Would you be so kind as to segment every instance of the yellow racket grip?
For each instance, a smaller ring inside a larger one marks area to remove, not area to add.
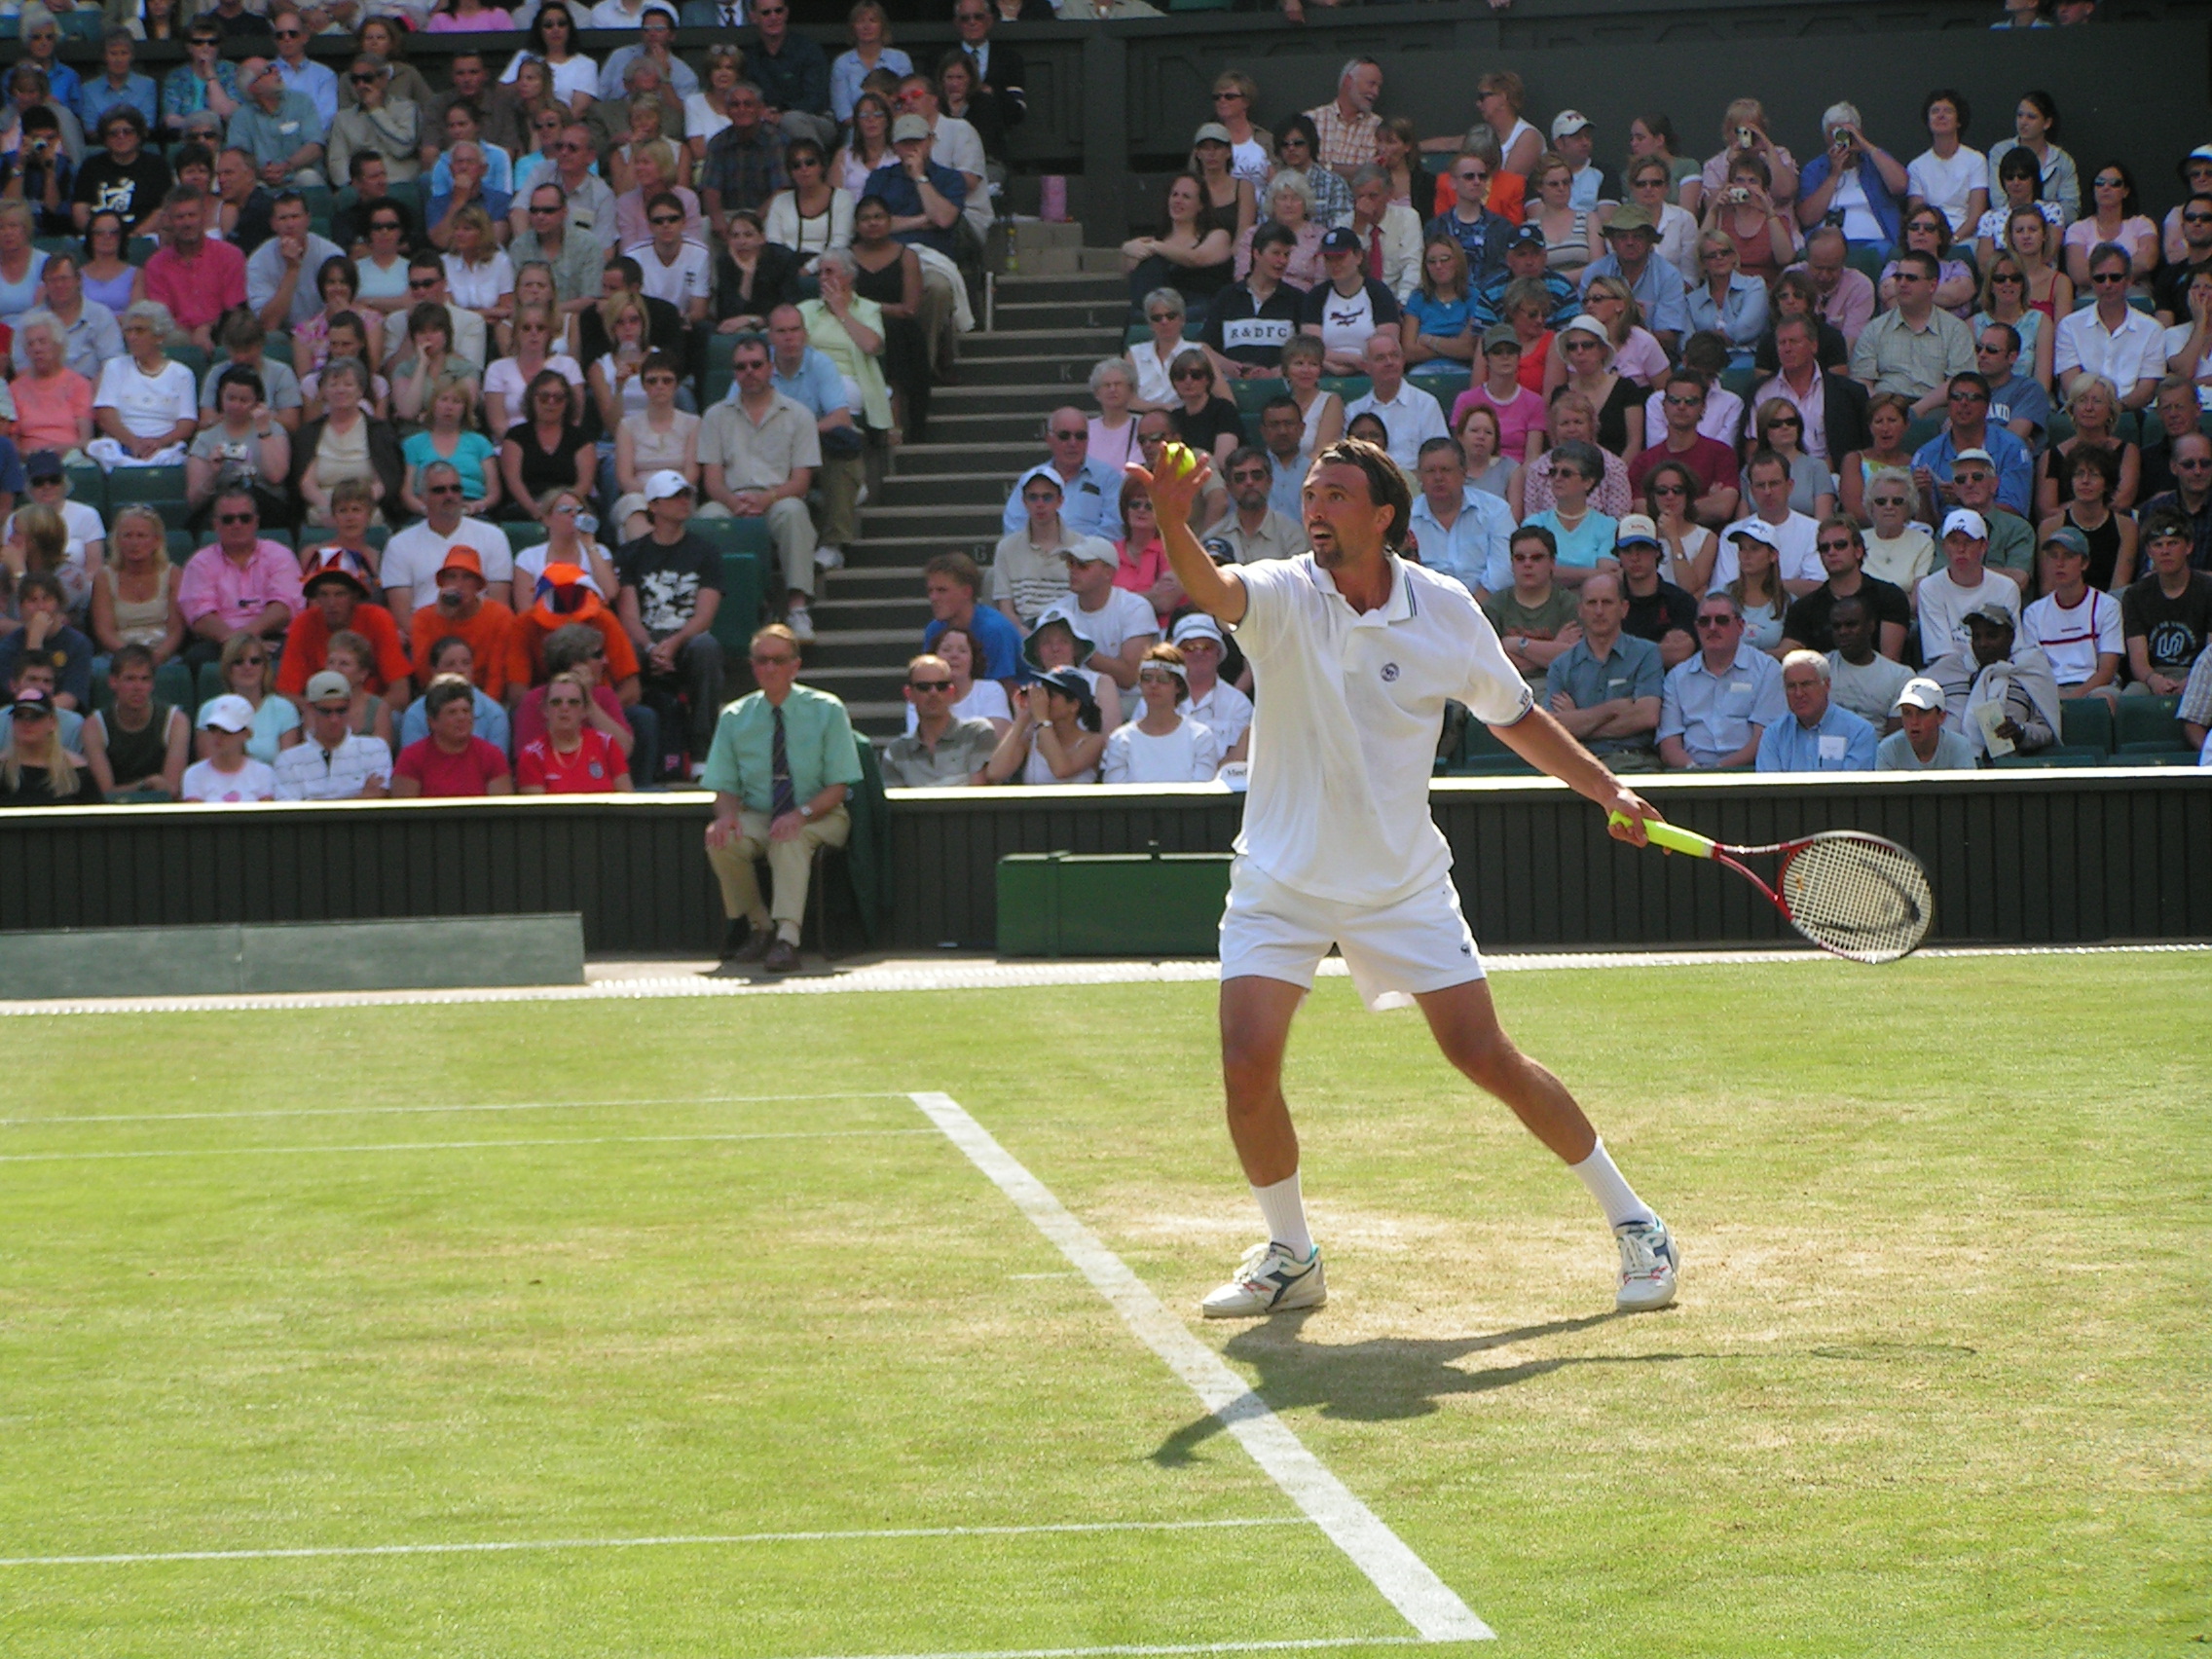
[[[1712,859],[1717,844],[1707,837],[1672,825],[1646,820],[1644,824],[1645,832],[1650,842],[1665,849],[1703,859]],[[1631,821],[1626,814],[1617,811],[1610,814],[1609,823],[1626,827]]]

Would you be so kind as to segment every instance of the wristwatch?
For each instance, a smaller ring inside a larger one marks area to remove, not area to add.
[[[810,821],[813,815],[810,804],[800,804],[797,809],[799,816],[804,820]]]

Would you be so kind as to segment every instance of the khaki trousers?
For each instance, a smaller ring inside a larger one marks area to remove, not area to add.
[[[813,520],[803,500],[787,497],[772,502],[763,517],[780,562],[787,590],[810,596],[814,590],[816,571],[814,560],[817,538]],[[737,516],[719,502],[709,500],[697,509],[696,517],[729,519]],[[770,594],[770,610],[779,613],[783,608],[784,594]]]
[[[719,883],[725,916],[732,920],[743,917],[758,928],[771,921],[790,928],[794,942],[805,912],[814,853],[820,846],[844,847],[850,835],[851,822],[848,809],[841,805],[804,826],[798,835],[784,843],[770,840],[770,815],[742,809],[739,816],[740,835],[707,854],[712,868]],[[763,905],[755,862],[763,857],[769,862],[772,883],[772,902]]]

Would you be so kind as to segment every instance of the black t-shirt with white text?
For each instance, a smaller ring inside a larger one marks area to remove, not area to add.
[[[1240,364],[1271,369],[1278,368],[1281,348],[1299,329],[1306,292],[1288,283],[1278,284],[1264,303],[1256,303],[1247,284],[1239,282],[1223,289],[1211,302],[1201,338],[1206,345],[1223,356]]]
[[[119,166],[104,150],[88,155],[76,177],[72,201],[89,205],[94,212],[113,210],[121,215],[131,231],[160,208],[173,181],[169,166],[158,153],[143,150],[129,167]]]
[[[2155,572],[2128,586],[2121,595],[2123,635],[2128,638],[2144,637],[2151,669],[2170,677],[2185,676],[2212,635],[2212,575],[2192,571],[2189,586],[2179,598],[2168,598]]]

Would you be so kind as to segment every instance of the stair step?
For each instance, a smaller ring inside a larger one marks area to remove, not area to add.
[[[998,303],[1037,303],[1120,296],[1125,301],[1128,287],[1126,276],[1110,270],[1047,275],[1018,273],[1000,276],[993,286]],[[1097,253],[1107,253],[1111,258],[1111,250],[1088,250]]]
[[[1063,380],[1029,380],[1024,382],[970,384],[935,389],[930,424],[933,439],[940,439],[939,422],[963,416],[1017,414],[1026,418],[1040,436],[1046,416],[1055,408],[1065,406],[1082,407],[1088,404],[1088,365],[1081,376]]]
[[[977,332],[962,337],[959,350],[962,362],[993,357],[1018,356],[1026,353],[1092,351],[1103,356],[1123,350],[1123,330],[1107,324],[1031,327],[1011,327],[1002,312],[999,327],[989,332]]]
[[[1129,319],[1129,307],[1125,293],[1109,298],[1033,302],[1010,302],[1002,297],[995,303],[994,315],[997,331],[1099,331],[1112,335],[1112,345],[1120,346]]]
[[[985,466],[1003,470],[1009,477],[1023,470],[1044,453],[1041,444],[1032,437],[953,443],[935,442],[903,446],[896,452],[886,486],[919,477],[970,471]]]
[[[977,506],[994,510],[1001,509],[1017,468],[1010,467],[1004,471],[919,474],[887,480],[880,495],[883,505],[891,507],[935,504],[950,506]]]
[[[1078,351],[1071,353],[1027,353],[999,356],[973,357],[963,353],[958,366],[960,385],[940,387],[933,393],[933,410],[937,399],[952,398],[964,389],[989,387],[1041,387],[1073,386],[1087,392],[1088,378],[1098,357]]]
[[[930,424],[931,446],[942,443],[1020,443],[1042,456],[1045,442],[1042,435],[1045,408],[1034,413],[1027,411],[1008,411],[974,414],[933,413]]]
[[[901,637],[917,641],[931,616],[919,579],[894,593],[862,596],[829,597],[818,596],[811,608],[818,630],[842,634],[855,631],[898,633]]]
[[[942,503],[903,505],[870,503],[861,510],[865,541],[873,541],[884,535],[954,537],[970,535],[987,535],[994,543],[1000,534],[1003,496],[999,506]]]

